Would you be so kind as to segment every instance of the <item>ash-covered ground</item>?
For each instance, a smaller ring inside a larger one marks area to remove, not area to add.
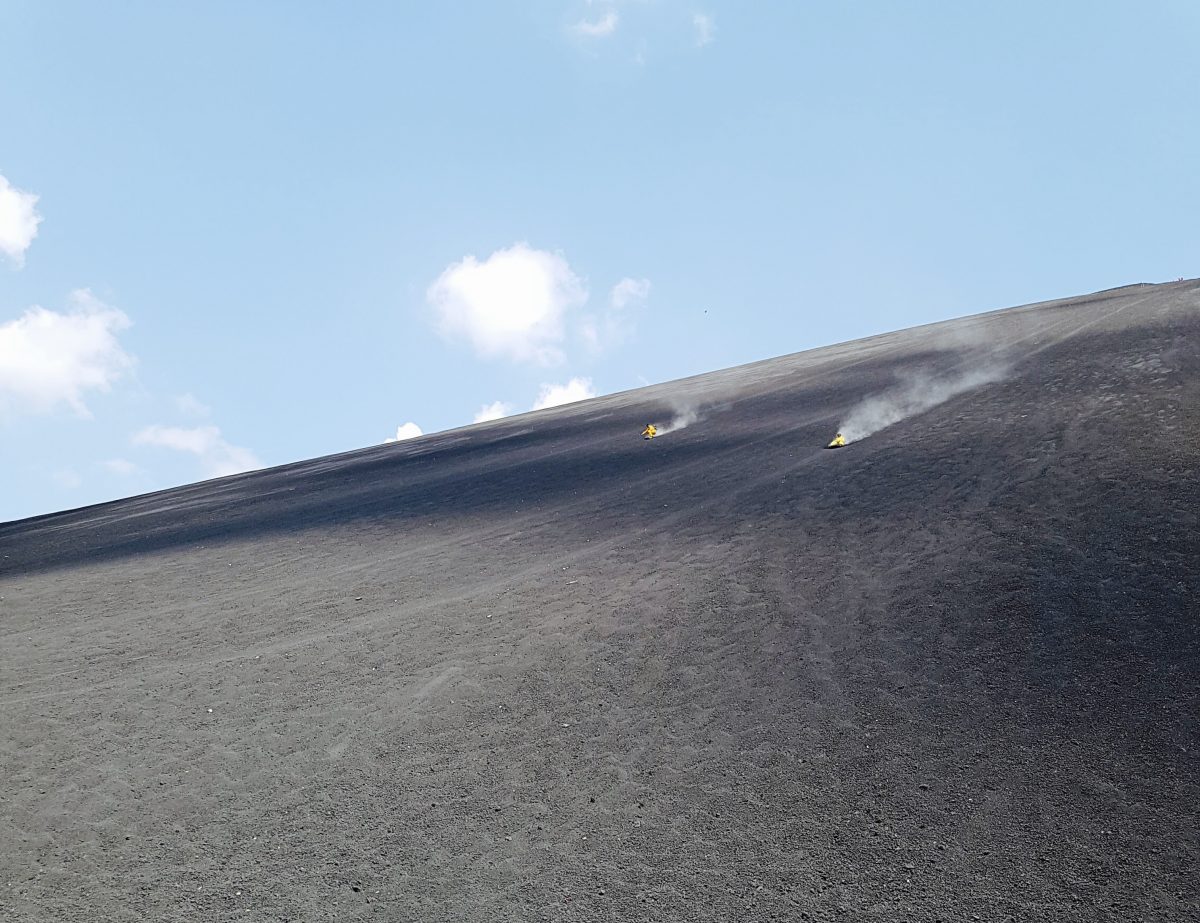
[[[1200,906],[1200,282],[1127,288],[924,327],[470,428],[0,526],[0,919],[7,921],[770,921],[1196,921]],[[823,449],[839,427],[894,420],[843,449]],[[689,424],[650,442],[638,438],[646,422]]]

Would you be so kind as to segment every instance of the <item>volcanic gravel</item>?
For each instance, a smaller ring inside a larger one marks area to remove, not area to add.
[[[932,325],[482,425],[0,526],[0,920],[15,921],[1195,921],[1200,915],[1200,283],[1127,288]],[[949,380],[985,362],[1006,373],[837,451],[823,448],[855,404],[929,378]],[[638,433],[686,409],[697,421],[650,442]]]

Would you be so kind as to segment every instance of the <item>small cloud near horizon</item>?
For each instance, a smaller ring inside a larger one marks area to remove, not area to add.
[[[423,435],[423,431],[418,425],[413,422],[409,421],[398,427],[395,436],[385,439],[385,444],[393,443],[418,437]]]
[[[500,419],[509,415],[512,411],[511,405],[501,401],[496,401],[490,404],[483,405],[475,415],[473,421],[476,424]]]
[[[716,29],[713,17],[709,14],[697,12],[692,15],[695,45],[699,48],[707,46],[715,40]]]
[[[261,468],[265,466],[251,450],[233,445],[224,439],[219,428],[214,425],[199,426],[189,428],[152,425],[142,429],[132,437],[132,444],[165,448],[194,455],[200,460],[205,478],[221,477]]]
[[[35,208],[40,196],[14,187],[6,177],[0,174],[0,250],[17,269],[23,267],[26,252],[38,234],[38,226],[43,219]]]
[[[590,378],[574,377],[564,384],[543,384],[532,409],[536,411],[584,400],[597,396]]]

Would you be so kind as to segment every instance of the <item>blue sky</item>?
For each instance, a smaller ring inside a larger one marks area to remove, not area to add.
[[[948,317],[1134,282],[1196,276],[1200,247],[1200,7],[1191,2],[832,3],[653,0],[331,4],[311,2],[100,3],[2,0],[0,21],[0,522],[210,477],[380,443],[408,423],[427,433],[471,423],[484,407],[516,413],[543,402],[621,390]]]

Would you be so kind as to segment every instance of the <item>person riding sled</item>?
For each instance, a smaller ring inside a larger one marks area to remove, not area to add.
[[[642,433],[642,437],[647,440],[652,439],[657,435],[657,430],[653,423],[648,423]]]

